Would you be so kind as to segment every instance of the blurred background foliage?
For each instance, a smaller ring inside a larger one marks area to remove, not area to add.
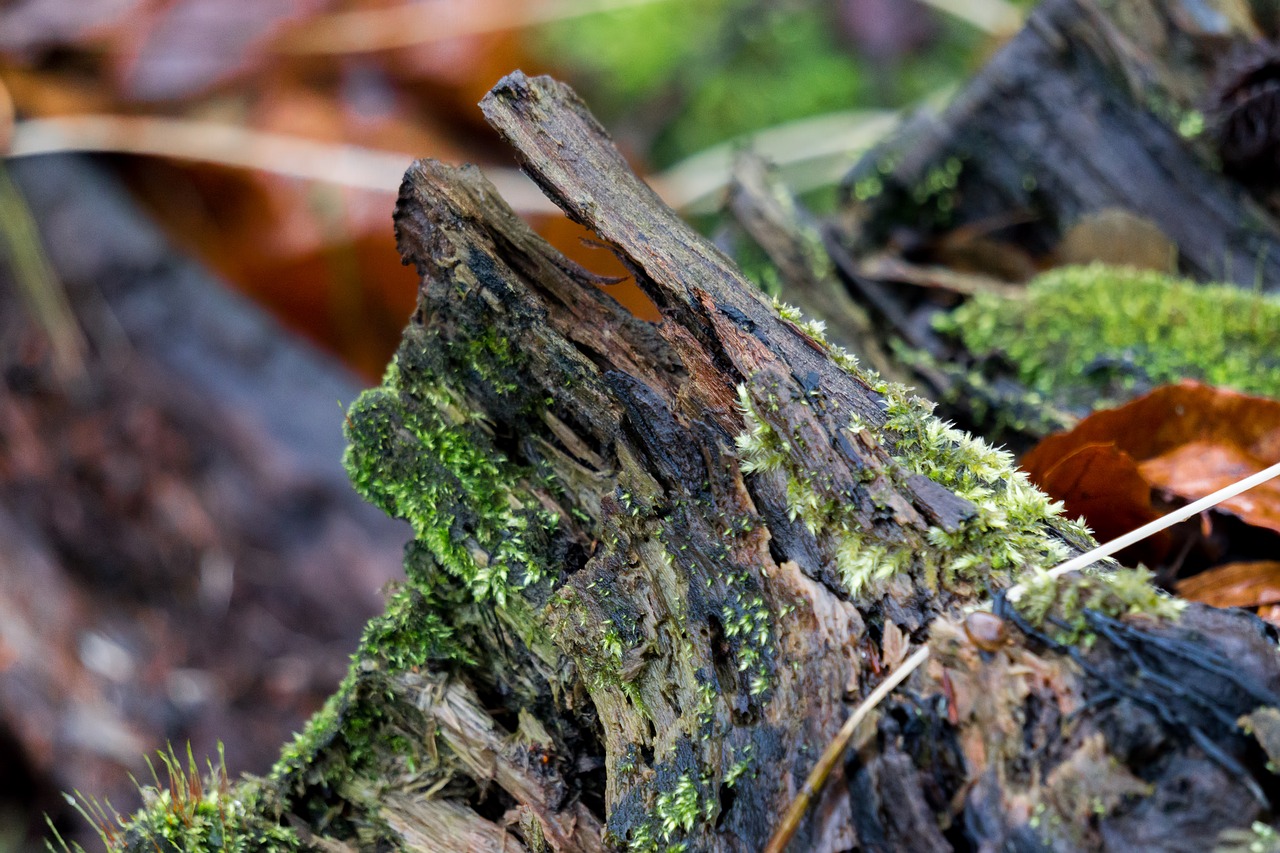
[[[959,81],[990,44],[985,33],[918,3],[874,0],[762,2],[758,0],[696,0],[686,3],[657,3],[573,20],[546,27],[531,40],[536,54],[578,84],[605,121],[638,142],[653,167],[664,168],[715,144],[790,121],[855,108],[902,107]]]

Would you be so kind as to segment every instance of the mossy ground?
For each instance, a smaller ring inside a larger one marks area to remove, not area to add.
[[[1045,399],[1076,408],[1108,405],[1159,385],[1188,378],[1261,396],[1280,397],[1280,299],[1227,285],[1201,284],[1153,272],[1099,265],[1055,269],[1033,280],[1019,299],[982,293],[937,321],[938,329],[954,335],[976,356],[1002,355],[1012,364],[1022,382]]]

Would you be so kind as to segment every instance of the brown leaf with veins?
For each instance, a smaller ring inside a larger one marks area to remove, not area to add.
[[[1133,520],[1154,516],[1149,497],[1144,500],[1134,482],[1135,474],[1151,488],[1186,502],[1198,499],[1280,460],[1280,402],[1188,381],[1163,387],[1118,408],[1094,413],[1069,432],[1048,437],[1029,453],[1021,463],[1033,481],[1067,505],[1069,512],[1081,511],[1103,539],[1131,528]],[[1280,485],[1272,481],[1220,504],[1217,511],[1232,513],[1248,524],[1280,533]],[[1115,477],[1116,487],[1108,498],[1092,489],[1075,490],[1074,482],[1103,488],[1108,477]],[[1097,449],[1111,447],[1109,454]]]
[[[1156,518],[1159,514],[1151,506],[1150,485],[1131,456],[1110,443],[1090,443],[1068,451],[1057,459],[1045,454],[1036,455],[1043,443],[1024,458],[1023,465],[1034,483],[1055,498],[1063,501],[1067,516],[1085,518],[1100,541],[1108,541]]]

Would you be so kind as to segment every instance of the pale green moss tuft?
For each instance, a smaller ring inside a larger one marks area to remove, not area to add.
[[[94,826],[106,850],[115,853],[147,853],[154,850],[192,851],[215,850],[227,853],[251,853],[262,850],[286,852],[303,850],[303,845],[294,831],[265,816],[267,810],[260,807],[262,792],[259,782],[248,781],[232,787],[229,782],[220,745],[217,763],[208,762],[206,775],[202,775],[188,744],[184,760],[170,748],[158,754],[161,771],[148,759],[153,785],[140,788],[145,806],[125,821],[116,815],[110,807],[92,800],[81,801],[68,797],[74,807]],[[54,841],[47,843],[47,849],[83,852],[82,846],[65,842],[54,828]]]
[[[848,430],[854,434],[869,430],[891,451],[898,468],[887,473],[895,479],[913,474],[926,477],[973,504],[975,512],[953,529],[931,528],[926,539],[930,548],[918,553],[898,542],[880,543],[854,519],[848,509],[855,496],[831,494],[828,474],[801,470],[794,461],[797,455],[794,437],[782,436],[767,419],[781,408],[772,392],[757,400],[746,385],[739,385],[739,405],[746,429],[735,439],[744,474],[784,474],[788,513],[815,534],[827,537],[834,543],[835,567],[851,596],[877,593],[890,579],[918,567],[926,584],[957,579],[1006,582],[1021,571],[1049,566],[1065,558],[1068,552],[1061,537],[1081,532],[1077,526],[1058,518],[1062,507],[1032,486],[1015,466],[1011,455],[932,416],[932,404],[911,395],[908,390],[852,365],[846,369],[883,396],[885,425],[872,427],[861,415],[850,413]],[[794,324],[802,320],[798,311],[782,306],[783,317]],[[805,325],[806,332],[821,331]]]
[[[1045,572],[1033,572],[1020,579],[1024,590],[1014,604],[1019,614],[1035,627],[1044,630],[1056,641],[1064,645],[1091,644],[1092,639],[1085,617],[1086,609],[1114,618],[1143,613],[1160,619],[1175,620],[1186,607],[1187,601],[1170,596],[1153,585],[1151,573],[1146,569],[1117,568],[1092,571],[1056,579]]]
[[[895,437],[894,456],[907,470],[926,477],[975,505],[976,513],[954,530],[930,528],[929,540],[945,557],[944,578],[1007,578],[1022,571],[1051,565],[1066,558],[1068,551],[1065,544],[1045,531],[1046,522],[1061,526],[1061,505],[1034,487],[1015,466],[1011,455],[933,416],[931,403],[908,395],[904,388],[886,388],[886,427]]]
[[[662,837],[668,839],[679,831],[686,833],[691,832],[694,826],[704,815],[703,797],[701,789],[706,784],[706,780],[702,780],[702,785],[689,774],[679,778],[673,790],[662,792],[658,795],[654,812],[657,819]]]
[[[1223,831],[1218,838],[1214,848],[1215,853],[1280,853],[1280,835],[1275,828],[1261,821],[1256,821],[1247,829],[1232,828]]]
[[[798,308],[782,301],[776,297],[772,297],[772,305],[778,315],[783,319],[798,324],[804,322],[804,316],[802,311]]]
[[[730,788],[735,787],[739,780],[744,777],[753,764],[753,756],[754,750],[752,745],[748,744],[740,754],[741,757],[733,764],[725,775],[724,781],[724,785]]]
[[[1020,379],[1032,390],[1066,405],[1102,405],[1148,387],[1189,378],[1254,394],[1280,398],[1280,300],[1227,285],[1204,285],[1154,272],[1096,265],[1055,269],[1033,280],[1021,299],[982,293],[935,322],[939,329],[957,336],[969,351],[979,355],[1001,353],[1015,365]]]
[[[856,356],[844,348],[832,343],[827,339],[825,323],[820,320],[807,320],[800,309],[788,304],[773,296],[771,303],[778,316],[794,325],[826,350],[833,362],[847,373],[858,376],[859,362]],[[821,251],[821,257],[826,258],[825,251]]]
[[[719,807],[718,799],[709,793],[712,789],[710,777],[696,777],[689,772],[679,777],[672,788],[658,793],[653,809],[652,819],[639,824],[632,830],[627,849],[633,853],[689,853],[689,844],[681,837],[690,833],[697,824],[714,819]]]

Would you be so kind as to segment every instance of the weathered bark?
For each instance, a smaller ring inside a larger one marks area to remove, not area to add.
[[[276,809],[329,848],[389,842],[411,850],[759,850],[852,705],[917,643],[930,642],[934,658],[883,708],[801,826],[791,850],[1102,849],[1209,849],[1225,829],[1249,826],[1276,793],[1260,746],[1234,729],[1237,716],[1280,702],[1280,664],[1265,625],[1247,616],[1194,607],[1178,619],[1133,577],[1039,585],[1019,612],[1005,608],[1007,641],[964,630],[960,614],[1021,575],[1086,544],[995,452],[933,421],[926,407],[872,376],[762,300],[738,271],[636,178],[576,97],[559,83],[512,74],[483,101],[484,111],[554,201],[615,248],[665,318],[655,325],[632,318],[579,269],[530,232],[475,170],[420,161],[407,173],[396,215],[401,250],[422,276],[420,304],[386,384],[352,407],[350,464],[357,486],[386,511],[409,518],[418,536],[407,558],[408,585],[371,629],[348,683],[327,714],[288,753],[276,775]],[[1167,615],[1126,612],[1140,603]]]

